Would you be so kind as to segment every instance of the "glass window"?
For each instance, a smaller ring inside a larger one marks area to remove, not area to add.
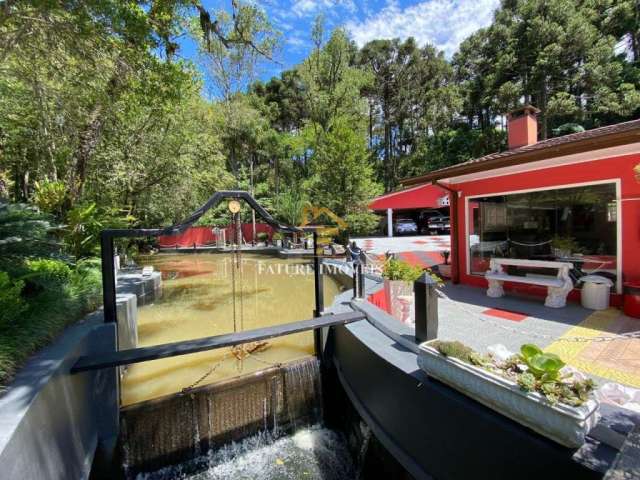
[[[568,261],[574,264],[573,275],[577,278],[583,274],[595,272],[616,281],[617,230],[616,185],[606,184],[478,198],[469,201],[469,236],[471,273],[484,274],[489,267],[489,260],[494,257]],[[546,272],[533,272],[528,268],[514,268],[508,273],[516,275],[544,274]]]

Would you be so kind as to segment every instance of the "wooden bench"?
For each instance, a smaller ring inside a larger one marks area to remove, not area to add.
[[[548,292],[545,302],[545,306],[555,308],[561,308],[565,306],[567,296],[574,287],[573,282],[569,275],[569,271],[573,268],[573,264],[566,262],[545,261],[505,258],[492,258],[490,262],[490,269],[486,272],[485,277],[489,284],[487,292],[487,296],[494,298],[498,298],[504,296],[503,282],[508,281],[508,282],[538,285],[547,287]],[[553,278],[541,276],[518,276],[510,275],[503,270],[503,266],[513,266],[524,267],[558,269],[557,277]]]

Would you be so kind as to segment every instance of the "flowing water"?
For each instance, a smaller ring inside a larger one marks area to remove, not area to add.
[[[291,435],[277,437],[268,432],[261,432],[237,443],[233,443],[194,460],[180,465],[166,468],[153,473],[139,475],[137,480],[165,480],[170,479],[193,480],[253,480],[257,479],[272,480],[301,480],[348,480],[356,477],[356,471],[343,436],[329,429],[315,425],[299,430]]]
[[[163,276],[162,295],[152,303],[138,308],[138,324],[139,346],[148,346],[252,329],[312,318],[314,306],[314,277],[308,260],[286,260],[257,255],[242,254],[240,264],[229,254],[196,253],[192,254],[162,254],[140,257],[136,260],[140,266],[153,265]],[[195,384],[205,385],[303,358],[313,354],[313,335],[311,331],[272,339],[257,351],[223,349],[135,364],[129,367],[122,381],[122,404],[129,405],[178,392]],[[330,304],[339,290],[338,284],[326,275],[324,281],[325,304]]]

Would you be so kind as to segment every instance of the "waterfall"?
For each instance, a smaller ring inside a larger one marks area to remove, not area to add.
[[[129,478],[141,472],[155,471],[169,465],[175,465],[201,456],[206,452],[246,438],[259,432],[267,432],[272,437],[317,423],[322,420],[322,406],[319,362],[314,356],[305,359],[266,369],[262,371],[194,389],[189,394],[176,394],[125,407],[121,411],[121,441]]]

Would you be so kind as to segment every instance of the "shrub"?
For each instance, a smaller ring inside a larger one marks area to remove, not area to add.
[[[50,288],[55,285],[56,286],[61,285],[69,281],[71,274],[71,270],[67,264],[61,260],[41,258],[37,259],[30,259],[25,262],[28,270],[26,277],[28,281],[44,288]]]
[[[378,230],[380,219],[378,215],[368,212],[362,212],[360,213],[355,213],[347,214],[344,219],[348,226],[347,229],[351,236],[365,236],[373,234]]]
[[[69,284],[69,292],[71,296],[80,302],[80,306],[83,311],[87,311],[95,308],[100,304],[101,298],[100,296],[102,283],[100,260],[92,258],[79,261],[76,266],[72,271]]]
[[[411,282],[413,282],[419,278],[423,273],[423,269],[419,266],[413,266],[406,262],[393,258],[389,258],[384,264],[382,272],[382,276],[390,280],[401,280]]]
[[[7,272],[0,271],[0,328],[9,325],[15,322],[18,318],[28,307],[21,296],[21,293],[24,286],[24,282],[20,280],[12,280]]]
[[[64,241],[69,251],[77,258],[81,258],[96,255],[99,249],[100,232],[104,229],[109,228],[125,228],[134,218],[117,209],[110,208],[106,209],[98,208],[95,203],[79,204],[71,209],[67,216],[67,225],[64,237]]]
[[[35,192],[33,196],[33,202],[38,206],[41,211],[57,215],[60,215],[62,210],[63,205],[66,199],[66,185],[62,182],[55,182],[45,181],[43,182],[35,182]]]
[[[257,237],[258,241],[263,242],[267,241],[269,237],[268,233],[264,232],[259,232],[256,235],[256,239]]]
[[[42,213],[35,207],[24,204],[0,204],[0,267],[5,270],[16,265],[15,256],[25,257],[34,256],[48,256],[58,252],[60,248],[59,244],[49,236],[49,232],[53,229],[50,216]]]

